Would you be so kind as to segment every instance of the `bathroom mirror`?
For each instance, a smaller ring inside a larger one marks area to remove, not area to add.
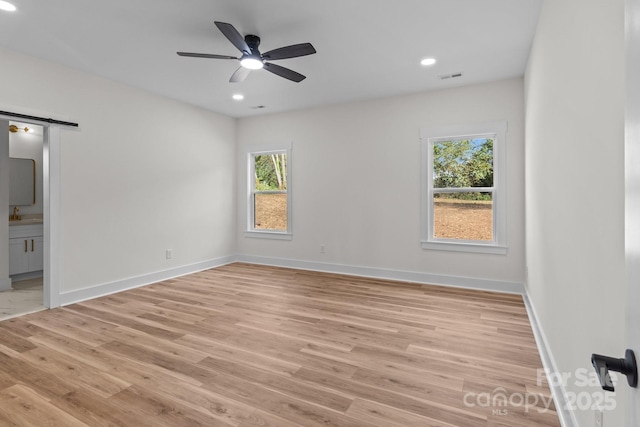
[[[32,205],[36,203],[35,179],[36,169],[35,160],[31,159],[9,158],[10,184],[9,204],[12,206],[21,206]]]

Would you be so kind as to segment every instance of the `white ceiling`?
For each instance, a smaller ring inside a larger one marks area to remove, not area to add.
[[[91,1],[83,0],[11,0],[19,9],[12,13],[0,11],[0,46],[52,61],[234,117],[240,117],[327,105],[510,78],[523,75],[538,17],[541,0],[327,0],[318,1],[292,0],[132,0]],[[255,34],[261,37],[261,52],[287,45],[308,42],[313,44],[318,54],[273,62],[307,75],[306,81],[294,83],[262,70],[254,71],[244,82],[232,84],[227,81],[238,66],[237,61],[177,57],[176,51],[198,52],[240,56],[238,52],[214,25],[214,20],[232,23],[241,34]],[[419,63],[424,57],[434,57],[439,61],[432,67],[422,67]],[[442,81],[438,75],[462,72],[462,77]],[[244,102],[235,101],[230,97],[235,93],[245,94]],[[250,108],[264,104],[264,109]]]

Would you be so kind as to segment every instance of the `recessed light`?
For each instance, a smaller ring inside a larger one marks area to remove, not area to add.
[[[426,66],[430,66],[435,64],[436,63],[436,59],[432,58],[426,58],[421,61],[421,65]]]
[[[240,94],[235,94],[231,97],[235,100],[239,101],[244,99],[244,95]]]
[[[2,0],[0,0],[0,10],[10,11],[11,12],[16,10],[16,7],[12,4],[6,1]]]

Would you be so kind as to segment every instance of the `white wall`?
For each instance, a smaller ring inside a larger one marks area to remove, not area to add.
[[[13,158],[17,158],[34,159],[36,167],[35,187],[36,195],[36,203],[29,206],[20,206],[20,215],[31,214],[43,214],[43,166],[42,162],[43,158],[43,130],[41,126],[28,125],[34,131],[27,133],[21,131],[9,134],[9,156]],[[23,128],[24,124],[20,122],[19,127]]]
[[[396,270],[520,283],[524,275],[523,79],[507,81],[288,113],[241,119],[238,124],[238,252],[244,255]],[[421,250],[420,245],[420,128],[444,125],[478,123],[507,119],[509,127],[507,137],[508,256]],[[293,241],[282,241],[243,237],[246,224],[246,161],[243,155],[246,146],[292,141]],[[326,254],[320,254],[320,244],[325,244]]]
[[[77,121],[80,125],[79,131],[63,131],[61,135],[62,201],[62,241],[61,292],[67,292],[227,256],[234,252],[235,234],[234,200],[235,154],[235,120],[110,81],[6,50],[0,50],[3,77],[0,81],[3,109],[27,109]],[[165,251],[173,248],[173,260],[165,260]]]
[[[548,0],[544,3],[526,75],[526,194],[528,290],[539,320],[559,370],[574,375],[580,367],[592,372],[590,357],[593,352],[623,358],[625,346],[624,179],[624,23],[623,0]],[[605,426],[624,426],[626,382],[622,379],[616,393],[617,410],[605,413]],[[594,426],[594,413],[588,409],[576,413],[580,426]],[[579,387],[571,379],[566,390],[571,393],[598,392],[598,387]]]

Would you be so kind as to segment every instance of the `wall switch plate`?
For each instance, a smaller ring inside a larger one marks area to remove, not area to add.
[[[595,414],[595,427],[603,427],[603,411],[600,409],[596,409]]]
[[[326,245],[322,244],[320,246],[320,253],[325,253],[325,246]]]
[[[172,259],[172,251],[173,253],[172,249],[166,249],[166,259]]]

